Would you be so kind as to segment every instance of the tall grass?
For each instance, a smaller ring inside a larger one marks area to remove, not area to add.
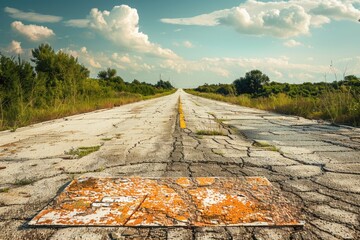
[[[73,102],[69,101],[61,102],[51,107],[37,108],[33,108],[29,107],[25,108],[21,115],[19,113],[16,117],[16,124],[14,125],[7,124],[6,119],[0,117],[0,130],[4,130],[9,129],[15,130],[16,128],[36,123],[50,120],[92,111],[102,109],[106,109],[115,107],[135,102],[141,101],[168,95],[173,93],[177,90],[172,90],[167,92],[159,93],[154,95],[144,96],[140,94],[130,93],[124,92],[118,93],[116,97],[98,98],[90,98],[79,100],[74,104]],[[0,115],[4,112],[0,110]]]
[[[239,105],[249,107],[285,114],[295,115],[311,119],[325,120],[333,123],[350,125],[355,126],[360,126],[360,96],[354,93],[349,90],[343,91],[329,90],[325,92],[319,97],[316,98],[312,97],[303,97],[299,96],[294,98],[282,93],[268,97],[251,98],[250,96],[245,94],[238,96],[225,96],[213,93],[203,93],[192,90],[185,90],[189,93],[198,96]]]

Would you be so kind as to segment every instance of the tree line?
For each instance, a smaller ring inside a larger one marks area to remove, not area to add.
[[[130,83],[123,80],[117,73],[115,69],[108,68],[107,70],[99,71],[97,79],[89,78],[90,71],[73,56],[62,51],[57,52],[48,44],[41,44],[40,46],[32,50],[32,57],[30,61],[26,61],[18,57],[9,57],[0,53],[0,129],[8,127],[20,126],[30,122],[32,117],[32,113],[42,110],[46,111],[60,108],[64,106],[75,106],[85,101],[90,102],[98,99],[117,98],[124,95],[120,93],[138,94],[145,96],[161,93],[171,90],[173,87],[170,82],[161,80],[154,85],[136,80]]]
[[[253,97],[269,97],[278,94],[283,93],[291,97],[318,97],[327,91],[337,91],[348,92],[354,95],[360,95],[360,78],[353,75],[345,76],[343,80],[329,83],[325,82],[319,82],[315,83],[307,82],[299,84],[280,83],[278,82],[270,81],[270,78],[259,70],[253,70],[246,73],[245,76],[235,80],[232,84],[207,84],[199,86],[195,90],[199,92],[212,93],[217,93],[226,96],[236,96],[243,94],[247,94]]]

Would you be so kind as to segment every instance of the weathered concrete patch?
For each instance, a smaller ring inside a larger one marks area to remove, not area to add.
[[[313,205],[308,208],[312,211],[311,212],[324,218],[325,219],[332,220],[336,220],[337,222],[341,222],[345,224],[349,223],[354,224],[354,225],[359,224],[359,220],[358,215],[350,212],[335,208],[333,208],[327,205]]]
[[[360,161],[359,163],[349,164],[334,164],[330,163],[325,165],[324,168],[327,171],[342,173],[347,173],[360,174]]]
[[[50,237],[56,230],[48,228],[36,229],[26,228],[26,223],[25,221],[13,220],[10,220],[6,221],[0,221],[0,225],[1,233],[0,235],[2,240],[16,240],[31,239],[46,240],[50,238]]]
[[[267,157],[260,157],[254,156],[256,157],[242,157],[246,164],[258,166],[275,166],[290,165],[294,165],[298,164],[297,162],[281,157],[271,157],[273,156]]]
[[[12,161],[2,162],[1,165],[6,168],[0,170],[0,184],[13,184],[18,181],[25,178],[34,181],[39,180],[37,179],[49,177],[59,174],[64,171],[60,163],[62,159],[46,159],[42,160],[38,160],[18,161]],[[40,171],[43,174],[39,174]]]
[[[323,220],[315,220],[311,223],[313,224],[320,229],[330,233],[340,238],[349,239],[355,239],[356,235],[355,231],[343,225],[337,223],[325,221]]]
[[[321,174],[322,172],[321,168],[317,166],[303,165],[297,165],[293,166],[277,166],[273,167],[273,170],[279,173],[280,173],[295,177],[304,178],[315,176]]]
[[[58,176],[44,179],[38,181],[30,184],[14,188],[11,188],[8,192],[0,194],[0,203],[6,205],[19,204],[23,204],[40,203],[45,202],[53,198],[60,187],[70,180],[68,176],[64,174]]]
[[[323,175],[319,177],[316,178],[316,182],[317,182],[332,189],[337,189],[341,191],[346,191],[356,193],[360,193],[360,175],[341,174],[328,172]]]
[[[360,155],[358,151],[352,151],[348,152],[322,152],[321,155],[331,159],[331,163],[360,163]]]

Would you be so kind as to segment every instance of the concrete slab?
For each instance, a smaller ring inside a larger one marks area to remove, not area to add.
[[[73,180],[55,200],[52,204],[43,210],[29,222],[30,225],[71,226],[222,226],[267,226],[271,225],[278,226],[300,226],[304,224],[299,218],[298,209],[289,203],[271,184],[266,178],[257,177],[237,178],[214,178],[208,177],[186,178],[82,178]]]

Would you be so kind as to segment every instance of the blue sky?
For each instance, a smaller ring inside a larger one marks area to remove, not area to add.
[[[164,80],[170,80],[176,87],[194,87],[206,83],[230,83],[252,69],[259,69],[269,76],[272,81],[296,83],[306,82],[333,81],[335,71],[340,81],[343,74],[360,75],[360,50],[358,42],[360,41],[360,0],[324,0],[320,1],[306,0],[271,1],[249,0],[204,0],[198,1],[188,0],[182,1],[162,0],[100,1],[90,0],[84,1],[68,0],[55,2],[18,0],[13,1],[1,0],[0,5],[0,53],[11,56],[19,54],[26,59],[31,58],[31,49],[42,43],[49,43],[57,51],[61,50],[78,57],[79,61],[89,68],[92,76],[96,76],[99,71],[108,67],[117,69],[119,75],[129,82],[134,79],[155,83],[161,74]]]

